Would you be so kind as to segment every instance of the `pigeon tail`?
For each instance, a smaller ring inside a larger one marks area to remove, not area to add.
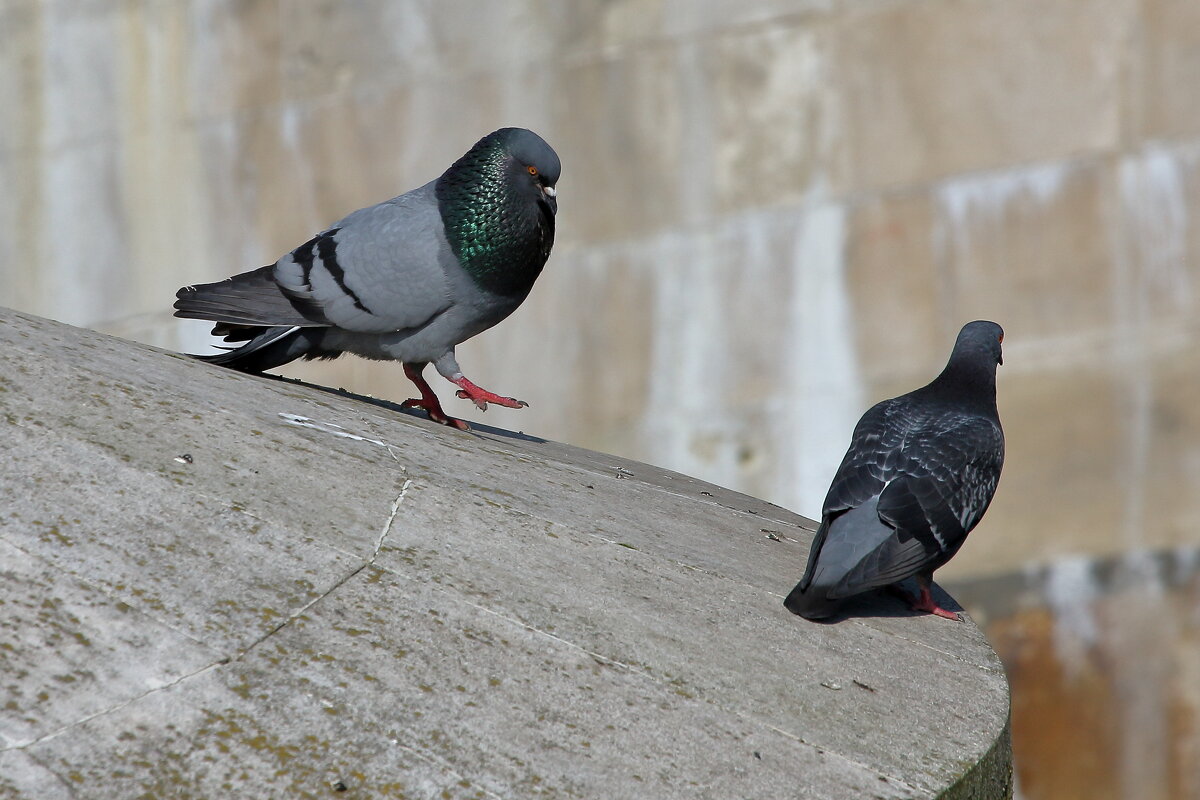
[[[792,613],[810,620],[816,620],[825,619],[834,615],[840,604],[839,600],[829,600],[820,587],[809,586],[803,589],[798,585],[792,589],[784,602],[785,607]]]
[[[294,326],[250,329],[236,329],[226,339],[250,338],[246,344],[219,354],[192,356],[200,360],[249,373],[259,373],[288,363],[299,358],[322,358],[333,357],[339,354],[321,351],[318,347],[324,329]]]
[[[184,287],[177,292],[174,316],[199,319],[234,325],[275,326],[310,326],[328,324],[319,309],[306,307],[303,303],[284,294],[274,278],[274,265],[270,265],[217,282]],[[301,312],[305,307],[309,316]]]

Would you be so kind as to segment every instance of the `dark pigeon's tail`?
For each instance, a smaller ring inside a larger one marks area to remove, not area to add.
[[[837,600],[829,600],[822,591],[818,591],[816,587],[812,587],[807,591],[801,589],[800,583],[789,593],[784,602],[785,607],[792,613],[810,620],[817,620],[829,618],[836,613],[840,604]]]

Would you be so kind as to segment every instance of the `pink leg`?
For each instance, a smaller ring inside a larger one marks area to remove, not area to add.
[[[475,385],[464,376],[449,379],[461,388],[456,394],[459,398],[472,400],[480,410],[486,411],[488,403],[494,403],[501,406],[512,408],[528,407],[528,403],[512,398],[500,396]]]
[[[449,416],[444,412],[436,395],[421,373],[426,364],[416,364],[404,363],[403,367],[405,374],[417,387],[421,395],[420,399],[408,399],[402,403],[402,407],[409,408],[421,408],[427,411],[431,420],[438,423],[454,427],[461,430],[469,430],[469,425],[464,421]]]
[[[913,609],[928,612],[944,618],[961,621],[960,615],[942,608],[934,601],[929,580],[919,574],[916,578],[920,591],[918,598],[911,600]]]

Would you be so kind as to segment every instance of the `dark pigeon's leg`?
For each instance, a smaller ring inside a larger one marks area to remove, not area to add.
[[[913,609],[928,612],[944,618],[962,621],[957,613],[949,611],[939,606],[933,599],[931,587],[931,577],[919,573],[915,578],[920,590],[919,596],[915,600],[911,600]]]
[[[501,406],[512,408],[528,407],[527,402],[508,397],[504,397],[478,387],[460,373],[459,377],[449,379],[462,388],[456,393],[459,398],[472,400],[479,409],[486,411],[488,403],[494,403]]]
[[[464,431],[469,430],[469,426],[465,421],[450,417],[444,412],[436,395],[425,379],[420,375],[427,363],[412,364],[405,362],[403,366],[405,374],[417,387],[421,395],[420,399],[408,399],[402,403],[402,407],[409,408],[421,408],[427,411],[431,420],[438,423],[454,427]]]

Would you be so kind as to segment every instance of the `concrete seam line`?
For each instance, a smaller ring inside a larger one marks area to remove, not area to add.
[[[431,754],[393,740],[394,746],[407,752],[418,758],[433,764],[444,770],[461,782],[466,780],[465,776],[455,770],[439,758]],[[497,794],[481,784],[479,787],[487,796],[496,800],[503,800],[502,796]]]
[[[476,604],[460,596],[460,600],[467,605],[497,617],[533,633],[544,636],[567,647],[584,653],[598,661],[649,680],[656,684],[662,684],[666,682],[645,670],[620,660],[609,657],[491,608]],[[922,792],[920,788],[892,775],[887,774],[854,759],[838,751],[814,744],[795,734],[731,708],[698,696],[697,700],[741,719],[753,725],[761,726],[815,750],[833,755],[869,773],[885,778],[889,781],[913,792]],[[451,590],[439,587],[439,591],[449,594]]]
[[[787,738],[791,739],[820,752],[832,755],[858,767],[866,772],[876,775],[913,792],[928,794],[928,790],[924,790],[901,779],[883,772],[876,768],[871,767],[844,754],[839,751],[834,750],[814,744],[797,735],[769,723],[759,722],[763,726]],[[744,716],[737,712],[733,712],[739,716]]]
[[[941,655],[955,660],[985,672],[1003,674],[1003,668],[998,669],[946,651],[919,640],[896,632],[883,630],[860,620],[852,620],[853,623],[877,632],[897,638],[915,645],[923,647]]]
[[[169,689],[185,681],[230,661],[226,656],[190,672],[183,674],[160,686],[148,690],[133,697],[87,715],[29,741],[18,743],[0,748],[0,752],[12,750],[22,750],[58,736],[63,733],[97,718],[113,713],[133,704],[153,694]]]

